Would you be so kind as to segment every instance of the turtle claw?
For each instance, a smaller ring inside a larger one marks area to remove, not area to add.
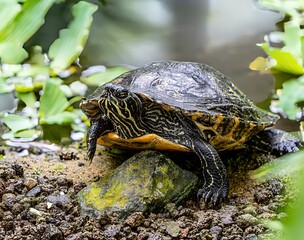
[[[94,156],[95,155],[96,147],[94,150],[90,149],[88,150],[87,155],[87,159],[89,162],[89,164],[91,164]]]
[[[217,205],[225,200],[227,196],[227,192],[223,191],[222,191],[219,189],[213,188],[215,187],[210,186],[199,190],[197,195],[198,195],[199,198],[202,198],[207,205],[210,203],[211,203],[213,207]]]

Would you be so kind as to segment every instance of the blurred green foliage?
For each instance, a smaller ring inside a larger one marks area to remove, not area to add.
[[[304,81],[304,0],[260,0],[259,3],[262,7],[272,10],[280,12],[284,18],[278,25],[282,27],[282,31],[276,31],[271,33],[265,37],[265,42],[259,45],[269,57],[259,57],[250,64],[250,69],[259,71],[262,73],[271,73],[275,79],[276,92],[272,101],[272,106],[278,111],[290,119],[303,121],[299,124],[303,135]],[[298,240],[303,239],[304,231],[303,225],[304,221],[304,193],[303,189],[304,177],[304,150],[300,150],[299,152],[286,155],[261,167],[253,172],[253,178],[262,181],[277,177],[287,179],[287,184],[294,187],[291,194],[294,194],[293,200],[288,203],[286,209],[287,217],[279,221],[271,221],[265,222],[265,225],[276,231],[278,237],[271,238],[273,239]]]
[[[290,1],[282,0],[260,0],[259,4],[263,7],[271,10],[278,11],[285,17],[283,23],[282,31],[271,32],[269,35],[265,36],[265,42],[259,45],[269,57],[259,57],[250,64],[250,68],[253,70],[257,70],[263,73],[270,73],[274,76],[275,80],[276,93],[272,102],[272,107],[282,114],[293,120],[299,120],[302,116],[302,111],[304,104],[304,75],[304,32],[303,28],[304,24],[304,1],[300,0],[294,0]]]
[[[23,1],[11,0],[0,0],[0,57],[1,61],[0,70],[0,94],[13,92],[18,100],[18,107],[14,112],[6,113],[0,112],[0,119],[10,129],[1,135],[3,139],[23,138],[28,139],[44,138],[58,143],[70,139],[71,131],[86,131],[87,120],[78,107],[74,108],[73,104],[81,99],[87,91],[87,85],[99,86],[105,75],[115,77],[127,70],[123,68],[114,68],[110,69],[100,68],[96,71],[90,71],[90,74],[81,74],[81,68],[77,61],[85,45],[93,18],[93,14],[97,9],[97,5],[83,1],[78,1],[71,9],[72,19],[66,29],[60,30],[59,37],[51,45],[47,53],[42,52],[41,46],[33,46],[29,54],[24,48],[25,44],[34,33],[43,25],[46,14],[53,5],[65,1],[61,0],[27,0]],[[75,80],[80,78],[81,81]]]

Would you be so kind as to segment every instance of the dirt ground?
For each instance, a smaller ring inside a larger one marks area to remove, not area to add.
[[[102,213],[96,218],[82,215],[77,200],[77,192],[91,182],[95,181],[114,168],[120,163],[122,159],[116,160],[100,146],[98,156],[94,158],[92,165],[85,161],[85,151],[80,144],[75,144],[65,148],[45,143],[20,144],[10,143],[1,149],[3,156],[0,161],[0,239],[70,239],[146,239],[150,240],[165,239],[258,239],[268,239],[274,233],[262,224],[263,220],[274,219],[281,219],[287,216],[282,210],[289,195],[282,181],[276,179],[263,183],[258,183],[250,179],[248,171],[249,162],[244,169],[236,163],[228,168],[231,188],[228,200],[216,208],[208,207],[202,202],[193,197],[180,206],[169,204],[164,208],[154,213],[147,213],[137,212],[126,218],[120,219],[117,214],[110,214]]]

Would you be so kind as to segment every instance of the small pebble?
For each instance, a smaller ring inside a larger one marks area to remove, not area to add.
[[[24,184],[27,189],[30,190],[37,185],[37,180],[36,180],[33,178],[29,178],[31,177],[27,178],[24,180]]]
[[[35,187],[28,191],[26,194],[27,197],[38,197],[36,196],[40,195],[41,191],[41,187],[39,186],[35,186]]]
[[[132,214],[125,220],[125,224],[129,225],[132,229],[133,228],[140,226],[144,221],[144,217],[142,212],[136,212]]]

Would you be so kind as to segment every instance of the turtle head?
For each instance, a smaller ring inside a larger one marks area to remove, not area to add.
[[[126,138],[131,138],[143,135],[144,131],[140,126],[140,116],[142,109],[142,103],[138,96],[134,93],[123,87],[119,85],[115,85],[111,83],[106,84],[98,102],[99,106],[102,111],[112,122],[115,128],[120,136]]]

